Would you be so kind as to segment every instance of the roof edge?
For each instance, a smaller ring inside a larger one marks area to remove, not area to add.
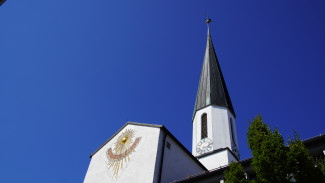
[[[7,0],[0,0],[0,7],[5,1]]]
[[[210,104],[208,105],[207,105],[198,109],[194,111],[192,118],[192,121],[193,123],[196,112],[200,110],[210,106],[223,107],[227,109],[234,117],[236,120],[236,115],[228,108],[230,107],[224,106],[218,106],[214,104]]]
[[[94,155],[104,146],[113,138],[123,129],[128,125],[130,124],[133,125],[142,126],[153,127],[157,128],[161,128],[165,127],[163,125],[149,124],[142,123],[132,122],[128,122],[126,123],[116,132],[107,140],[98,148],[90,155],[90,157],[91,159],[93,155]]]
[[[204,154],[198,156],[194,156],[199,159],[200,158],[211,155],[218,152],[225,150],[227,150],[234,156],[237,161],[240,161],[236,155],[231,151],[229,147],[224,147],[226,148],[220,148]]]

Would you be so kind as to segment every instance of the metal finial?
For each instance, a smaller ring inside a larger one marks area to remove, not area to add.
[[[207,14],[207,18],[206,22],[208,25],[211,21],[211,20],[208,16]]]

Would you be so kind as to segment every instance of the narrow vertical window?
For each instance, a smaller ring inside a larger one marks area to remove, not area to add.
[[[171,145],[168,141],[166,144],[166,146],[169,150],[171,146]]]
[[[233,121],[231,117],[230,119],[231,132],[232,140],[233,144],[236,145],[235,138],[235,134],[234,136],[235,131],[234,133]]]
[[[206,113],[202,115],[201,120],[201,139],[206,138],[207,136],[207,115]]]

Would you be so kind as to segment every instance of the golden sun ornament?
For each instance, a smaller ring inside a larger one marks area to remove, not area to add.
[[[126,163],[130,160],[130,155],[134,152],[136,147],[140,141],[142,137],[137,137],[133,142],[133,139],[135,135],[134,130],[127,129],[126,131],[125,131],[119,136],[114,144],[114,148],[113,151],[115,152],[112,152],[112,148],[109,148],[106,153],[108,160],[109,169],[112,168],[113,170],[113,177],[117,178],[118,174],[120,168],[123,168],[123,163],[127,164]]]

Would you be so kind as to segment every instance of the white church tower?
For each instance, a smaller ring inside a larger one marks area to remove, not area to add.
[[[207,21],[208,26],[207,41],[205,54],[198,89],[195,106],[193,117],[193,130],[192,153],[206,168],[210,170],[222,166],[227,165],[233,161],[238,161],[239,159],[238,143],[235,122],[236,117],[227,89],[215,51],[213,45],[209,30],[210,18]]]

